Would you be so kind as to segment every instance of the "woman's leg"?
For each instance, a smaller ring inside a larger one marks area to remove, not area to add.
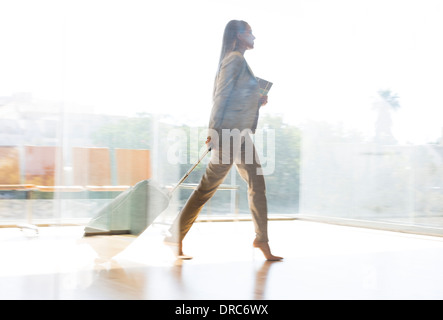
[[[242,178],[248,183],[248,198],[256,233],[256,237],[253,243],[254,247],[261,249],[266,259],[272,261],[278,261],[284,258],[272,254],[268,242],[268,230],[267,225],[268,221],[267,214],[267,203],[265,182],[258,156],[256,153],[255,148],[251,140],[247,140],[246,146],[242,144],[242,155],[240,163],[236,163],[237,169]],[[252,152],[252,157],[247,155],[246,152]],[[247,143],[250,143],[249,148]]]
[[[224,180],[232,165],[230,164],[215,164],[210,162],[207,167],[205,172],[196,190],[194,190],[172,225],[169,232],[172,234],[171,240],[180,244],[192,226],[206,202],[214,195],[218,187]]]
[[[254,224],[256,235],[256,240],[262,242],[268,242],[268,232],[267,227],[268,217],[267,219],[268,210],[267,206],[266,189],[264,177],[261,173],[261,165],[259,162],[258,157],[255,151],[255,148],[252,144],[252,152],[254,153],[254,157],[249,161],[245,161],[244,153],[245,149],[242,146],[242,155],[241,162],[235,164],[240,175],[248,185],[248,201]],[[246,160],[249,158],[246,155]]]

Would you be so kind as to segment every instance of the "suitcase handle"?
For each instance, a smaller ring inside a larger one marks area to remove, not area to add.
[[[205,152],[201,155],[197,161],[185,174],[173,188],[169,193],[169,196],[173,196],[172,195],[177,188],[187,179],[190,174],[195,168],[204,158],[211,150],[211,147],[208,147]]]

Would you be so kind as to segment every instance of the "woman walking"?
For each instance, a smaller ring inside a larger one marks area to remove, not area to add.
[[[249,67],[244,57],[245,51],[253,49],[255,38],[248,23],[238,20],[231,20],[225,28],[221,54],[213,91],[213,106],[210,118],[208,137],[206,143],[212,151],[211,159],[199,184],[190,197],[170,228],[171,236],[164,239],[166,243],[177,246],[177,257],[183,259],[191,259],[183,254],[182,241],[193,224],[204,205],[215,193],[234,163],[240,175],[248,183],[248,200],[254,224],[256,236],[252,246],[260,249],[267,260],[276,261],[284,258],[272,255],[268,242],[267,220],[267,202],[264,178],[259,160],[249,133],[254,133],[257,125],[259,108],[267,103],[267,96],[260,96],[258,81]]]

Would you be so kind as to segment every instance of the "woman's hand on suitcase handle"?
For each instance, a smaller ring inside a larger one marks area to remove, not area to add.
[[[205,144],[206,144],[209,151],[211,151],[212,147],[211,138],[212,137],[208,136],[206,141]]]

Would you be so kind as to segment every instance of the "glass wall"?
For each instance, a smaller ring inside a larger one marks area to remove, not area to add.
[[[40,1],[20,0],[1,5],[0,20],[2,50],[0,58],[0,224],[7,225],[30,222],[42,225],[63,224],[86,224],[107,204],[137,182],[148,179],[167,192],[191,166],[203,151],[207,125],[212,105],[212,87],[220,53],[223,30],[229,19],[242,19],[250,24],[256,38],[254,49],[244,55],[255,75],[273,82],[268,104],[261,109],[259,125],[255,138],[264,169],[271,218],[304,218],[380,227],[392,226],[402,230],[417,230],[439,234],[443,224],[443,98],[441,94],[443,67],[443,46],[439,41],[443,8],[438,0],[414,1],[325,1],[202,1]],[[202,213],[202,218],[249,218],[246,185],[234,169]],[[175,193],[160,220],[167,223],[175,216],[204,172],[207,157],[189,177],[186,185]]]

